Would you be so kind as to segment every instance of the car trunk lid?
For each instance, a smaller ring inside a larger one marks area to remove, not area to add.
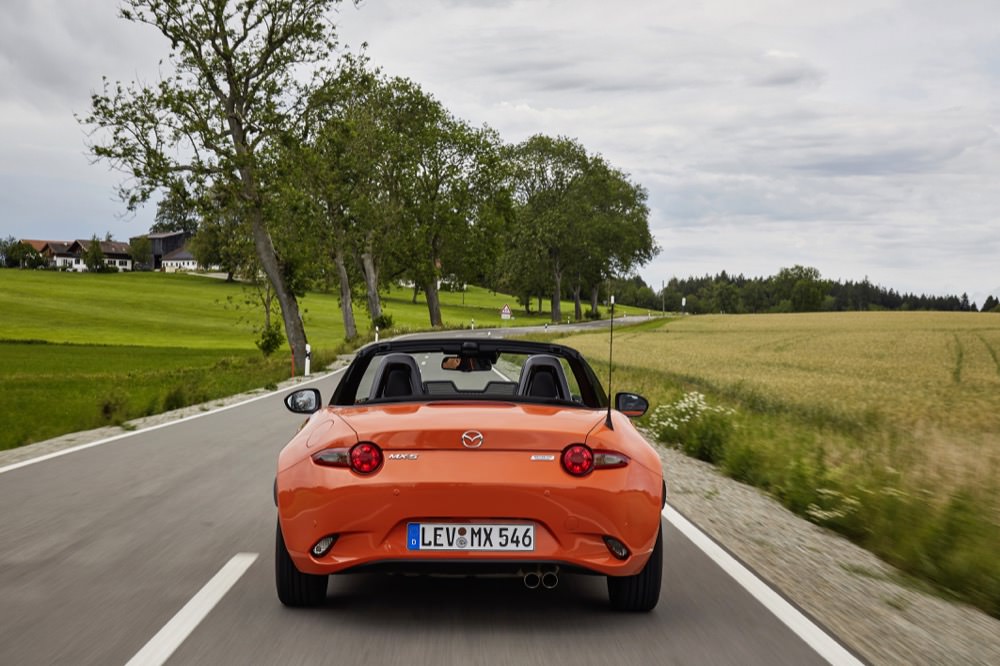
[[[407,403],[355,406],[338,410],[339,415],[357,432],[360,441],[373,441],[386,450],[444,450],[455,449],[510,450],[534,450],[557,451],[572,443],[585,442],[588,433],[604,418],[604,411],[579,408],[502,402],[451,402]]]

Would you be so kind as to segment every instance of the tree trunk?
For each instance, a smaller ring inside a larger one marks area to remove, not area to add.
[[[557,270],[554,273],[554,289],[552,299],[552,312],[551,321],[558,324],[561,320],[561,271]]]
[[[598,311],[599,299],[599,287],[595,285],[592,287],[591,294],[591,308],[595,315]]]
[[[306,336],[297,301],[294,293],[286,285],[271,238],[264,224],[262,206],[249,206],[250,211],[255,248],[265,274],[273,286],[280,305],[287,339],[292,352],[297,372],[304,372]],[[245,185],[245,191],[254,189],[252,185]],[[259,202],[255,192],[251,195]]]
[[[368,308],[370,317],[374,320],[382,316],[382,310],[380,298],[378,291],[378,270],[375,264],[372,254],[368,251],[361,254],[362,266],[366,289]]]
[[[436,277],[432,275],[426,282],[424,287],[430,319],[430,323],[432,327],[442,327],[442,321]]]
[[[581,286],[579,282],[573,287],[574,305],[574,310],[575,320],[579,321],[583,319],[582,307],[580,293],[581,295]]]
[[[304,373],[307,338],[295,294],[286,284],[272,239],[267,229],[264,217],[264,202],[258,185],[254,166],[255,160],[248,143],[245,128],[240,117],[233,110],[234,100],[228,100],[227,107],[230,112],[227,120],[236,154],[239,159],[239,179],[242,197],[250,219],[255,248],[262,269],[274,288],[281,308],[286,337],[292,352],[296,372]]]
[[[349,274],[345,265],[342,247],[339,243],[334,253],[334,260],[338,272],[340,287],[341,308],[345,331],[345,340],[352,340],[357,337],[357,330],[352,307],[352,298]]]
[[[412,304],[416,304],[418,295],[420,290],[420,286],[418,282],[414,279],[413,293],[412,300]]]

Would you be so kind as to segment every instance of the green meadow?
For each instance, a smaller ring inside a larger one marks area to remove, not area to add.
[[[83,274],[0,269],[0,443],[1,450],[75,431],[107,425],[274,384],[290,375],[290,355],[286,347],[267,359],[254,346],[254,330],[262,320],[261,308],[246,305],[254,294],[248,286],[198,275],[153,273]],[[445,327],[516,325],[549,321],[549,312],[527,316],[512,297],[473,287],[466,292],[441,292],[442,314]],[[314,367],[321,367],[347,348],[337,295],[311,291],[300,302],[308,336],[313,349]],[[427,305],[421,293],[414,304],[412,289],[395,288],[386,295],[383,308],[393,319],[393,328],[381,335],[428,329]],[[373,338],[362,296],[353,302],[361,341]],[[499,310],[508,303],[514,312],[514,321],[502,322]],[[572,303],[566,302],[562,311],[572,313]]]

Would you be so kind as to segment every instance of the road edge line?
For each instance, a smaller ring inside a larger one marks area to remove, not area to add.
[[[802,611],[785,598],[765,581],[669,504],[662,509],[662,515],[687,538],[726,573],[820,656],[835,666],[859,666],[865,663]]]
[[[259,553],[237,553],[127,662],[126,666],[159,666],[165,663],[171,656],[258,558]]]
[[[0,474],[16,470],[34,464],[123,439],[136,435],[171,426],[239,407],[263,399],[301,387],[305,385],[326,379],[346,369],[341,368],[336,370],[298,383],[293,386],[282,388],[249,398],[240,402],[184,417],[178,419],[123,433],[106,438],[41,455],[4,466],[0,468]]]

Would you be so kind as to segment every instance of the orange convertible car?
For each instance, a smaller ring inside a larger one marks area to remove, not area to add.
[[[579,353],[561,345],[492,339],[423,338],[372,344],[360,350],[325,408],[316,389],[299,389],[284,398],[290,411],[312,415],[279,456],[275,486],[278,521],[276,540],[276,583],[279,600],[288,606],[315,606],[326,598],[328,574],[369,571],[463,574],[505,574],[520,577],[528,587],[555,587],[563,572],[606,575],[611,606],[621,610],[649,611],[658,603],[662,564],[661,510],[666,497],[660,458],[629,421],[647,410],[647,400],[632,393],[617,393],[613,410],[593,371]]]

